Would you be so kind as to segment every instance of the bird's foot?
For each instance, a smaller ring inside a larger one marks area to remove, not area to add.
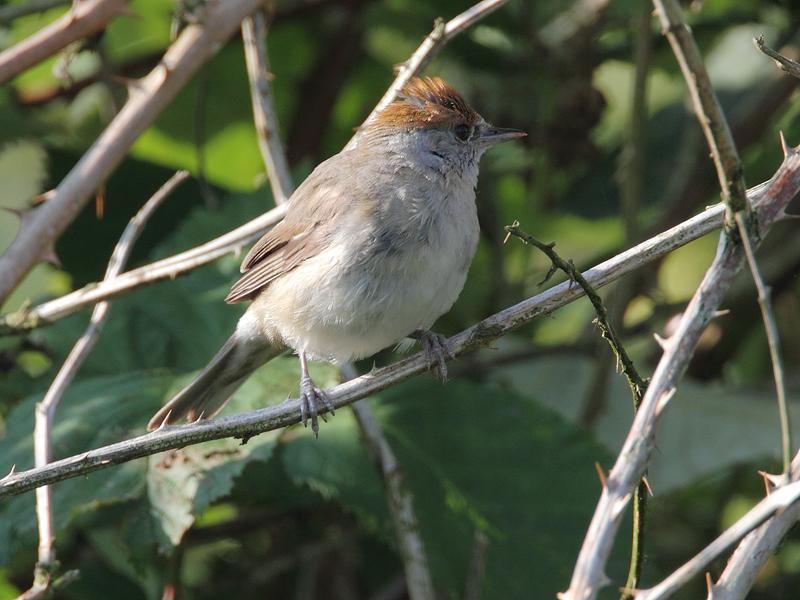
[[[305,428],[307,427],[309,416],[311,421],[311,428],[317,438],[319,431],[318,417],[321,417],[323,421],[327,422],[326,415],[319,410],[323,408],[330,412],[331,416],[335,415],[335,410],[328,394],[323,390],[316,386],[309,376],[301,377],[300,386],[301,420]]]
[[[446,337],[441,334],[428,330],[416,330],[409,336],[420,341],[429,367],[442,382],[446,382],[448,377],[448,369],[446,363],[447,358],[454,359],[455,357]]]

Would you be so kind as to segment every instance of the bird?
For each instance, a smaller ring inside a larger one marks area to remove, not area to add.
[[[471,107],[453,87],[439,77],[414,77],[402,87],[395,100],[362,127],[357,143],[320,163],[290,197],[284,219],[255,244],[241,263],[241,276],[225,299],[229,303],[251,301],[230,337],[201,372],[153,416],[147,427],[151,430],[184,418],[190,421],[213,417],[251,374],[263,364],[291,349],[298,354],[300,367],[301,420],[306,427],[310,417],[313,434],[319,434],[318,417],[335,411],[328,394],[314,383],[308,372],[308,359],[338,364],[371,356],[387,347],[420,340],[430,368],[446,379],[446,359],[452,355],[445,337],[430,330],[436,320],[453,306],[463,288],[479,239],[476,193],[480,158],[493,145],[527,135],[523,131],[493,127]]]

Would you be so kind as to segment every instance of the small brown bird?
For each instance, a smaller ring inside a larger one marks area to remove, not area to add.
[[[334,413],[328,396],[308,377],[307,358],[340,362],[366,357],[410,337],[420,340],[432,366],[437,365],[442,375],[446,375],[445,354],[449,353],[444,337],[429,330],[437,318],[449,310],[461,292],[478,243],[479,233],[475,196],[480,157],[494,144],[527,135],[519,130],[493,128],[440,78],[415,78],[404,87],[398,98],[365,127],[355,148],[345,150],[320,164],[290,198],[286,218],[257,242],[242,262],[242,275],[225,300],[230,303],[253,300],[232,335],[202,372],[151,419],[149,429],[186,417],[190,420],[213,417],[255,369],[290,348],[296,351],[300,360],[301,417],[305,426],[310,415],[314,434],[318,433],[318,415],[326,409]]]

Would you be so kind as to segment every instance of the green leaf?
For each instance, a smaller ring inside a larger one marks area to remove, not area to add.
[[[58,459],[122,440],[143,432],[146,418],[160,403],[172,379],[163,373],[130,373],[122,375],[96,378],[73,384],[64,396],[57,410],[53,432],[53,458]],[[94,510],[104,505],[138,497],[144,489],[145,463],[134,461],[53,485],[54,523],[59,531],[83,512]],[[41,400],[41,396],[31,396],[14,408],[8,416],[6,435],[0,442],[0,471],[7,472],[14,464],[19,471],[33,467],[33,419],[35,403]],[[34,547],[36,538],[33,492],[29,492],[0,503],[0,563],[20,549]]]
[[[661,421],[657,435],[658,451],[653,453],[648,470],[648,478],[656,494],[661,495],[733,465],[756,460],[774,459],[779,456],[780,436],[774,390],[770,387],[759,389],[730,389],[718,384],[701,384],[686,379],[678,387]],[[577,420],[590,381],[591,360],[581,356],[554,356],[498,370],[492,375],[493,379],[507,383],[518,393],[528,395],[571,420]],[[618,452],[632,422],[632,402],[627,384],[622,374],[610,377],[608,392],[608,406],[595,427],[597,438],[613,452]],[[792,410],[792,428],[800,429],[800,413]]]
[[[589,515],[600,490],[593,464],[609,457],[590,437],[540,405],[495,386],[453,381],[443,387],[427,380],[417,380],[382,393],[376,411],[403,469],[412,493],[436,586],[458,597],[466,575],[475,529],[482,530],[491,538],[483,598],[549,597],[565,586]],[[296,480],[352,509],[367,530],[392,543],[394,539],[380,482],[361,444],[351,415],[339,415],[321,431],[320,440],[301,438],[288,443],[282,454],[287,471]]]

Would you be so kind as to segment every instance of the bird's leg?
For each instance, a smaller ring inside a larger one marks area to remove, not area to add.
[[[420,341],[428,363],[429,369],[433,370],[435,375],[439,377],[442,382],[447,382],[448,372],[446,362],[446,358],[454,359],[455,357],[450,347],[446,337],[438,333],[428,330],[418,329],[411,333],[408,337]]]
[[[319,413],[320,403],[333,415],[335,415],[335,410],[327,393],[315,385],[308,372],[307,359],[306,355],[304,351],[299,351],[299,355],[301,370],[300,389],[301,411],[301,419],[304,427],[307,427],[308,418],[311,417],[311,424],[315,437],[318,437],[319,428],[317,415],[327,422],[325,414]]]

